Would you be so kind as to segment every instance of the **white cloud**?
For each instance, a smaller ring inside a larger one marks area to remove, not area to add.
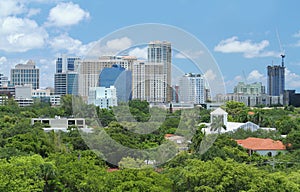
[[[204,73],[205,80],[206,79],[207,80],[211,80],[211,81],[215,80],[216,76],[216,74],[210,69],[208,70]]]
[[[300,88],[300,75],[297,74],[292,72],[286,68],[285,71],[285,75],[286,87],[289,89],[293,89]]]
[[[83,44],[80,40],[74,39],[67,34],[61,34],[61,35],[56,37],[52,39],[49,43],[52,49],[53,49],[56,51],[61,51],[66,50],[69,54],[73,54],[78,56],[82,56],[87,54],[88,52],[97,42],[92,42],[87,44]]]
[[[116,50],[124,50],[128,48],[132,45],[132,40],[127,37],[124,37],[120,38],[107,41],[106,43],[106,47],[107,49]]]
[[[300,30],[294,34],[293,33],[293,37],[299,38],[300,36]]]
[[[0,17],[2,17],[14,15],[20,14],[25,12],[26,9],[23,3],[20,2],[15,0],[1,0],[0,3]]]
[[[51,9],[49,13],[47,25],[52,25],[60,27],[67,26],[75,25],[79,23],[81,21],[85,19],[88,19],[90,16],[89,12],[87,12],[80,8],[80,6],[71,2],[67,2],[69,3],[58,3],[55,7]]]
[[[7,58],[3,56],[1,57],[0,58],[0,63],[1,65],[5,63],[7,60]]]
[[[265,82],[266,78],[265,75],[261,73],[257,70],[254,70],[250,72],[247,78],[248,83],[251,82]]]
[[[147,47],[141,48],[137,48],[139,47],[135,48],[134,49],[129,51],[129,55],[132,56],[134,56],[140,59],[147,59]]]
[[[189,59],[187,58],[193,59],[201,57],[202,54],[203,56],[204,52],[202,50],[198,51],[194,51],[188,50],[182,52],[176,53],[174,57],[178,59]]]
[[[40,13],[41,11],[41,9],[38,9],[32,8],[28,10],[27,17],[31,17],[36,15]]]
[[[264,40],[258,43],[253,43],[251,40],[241,41],[238,40],[238,37],[235,36],[221,41],[214,49],[215,51],[225,53],[243,53],[244,57],[248,58],[261,57],[277,57],[281,54],[271,51],[264,51],[265,48],[269,46],[269,41],[265,40]]]
[[[8,52],[25,52],[31,49],[40,48],[44,46],[47,38],[48,38],[48,33],[33,20],[25,18],[11,17],[7,17],[0,20],[0,50]]]

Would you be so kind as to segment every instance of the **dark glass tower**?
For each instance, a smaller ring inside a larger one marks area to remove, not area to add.
[[[285,86],[285,76],[284,55],[281,55],[282,59],[282,65],[269,66],[267,67],[268,73],[268,95],[275,96],[279,96],[282,94],[284,94]]]

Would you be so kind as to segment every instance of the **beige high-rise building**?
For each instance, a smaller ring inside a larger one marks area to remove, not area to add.
[[[163,94],[162,99],[161,99],[163,103],[169,102],[172,100],[172,96],[171,73],[172,52],[171,47],[171,43],[166,41],[153,41],[148,44],[148,63],[162,63],[163,65],[163,69],[158,71],[162,72],[163,76],[163,83],[162,87],[158,87],[162,89],[163,89]],[[155,72],[157,71],[152,71]]]
[[[87,100],[88,95],[90,86],[91,87],[95,87],[99,86],[97,85],[99,81],[99,75],[103,68],[108,67],[112,67],[112,65],[116,64],[120,65],[126,69],[131,71],[133,63],[137,60],[136,57],[128,56],[102,56],[98,59],[92,60],[83,60],[79,62],[78,71],[78,91],[79,95],[83,97],[84,100]]]
[[[137,99],[146,100],[153,103],[169,103],[172,99],[171,76],[171,42],[162,41],[153,41],[148,44],[148,58],[147,62],[143,61],[138,61],[133,64],[132,81],[133,94],[132,97]]]
[[[142,61],[138,61],[133,64],[132,80],[132,97],[135,99],[139,99],[154,103],[162,103],[166,102],[165,82],[164,81],[165,77],[164,70],[164,64],[162,63],[150,63]]]

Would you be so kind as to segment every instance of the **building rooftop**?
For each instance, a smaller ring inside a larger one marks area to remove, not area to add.
[[[286,146],[280,141],[276,141],[268,138],[266,139],[249,137],[249,138],[242,140],[236,140],[237,143],[241,146],[247,149],[256,150],[286,150]]]
[[[221,108],[220,107],[216,109],[209,114],[213,115],[224,115],[229,114]]]

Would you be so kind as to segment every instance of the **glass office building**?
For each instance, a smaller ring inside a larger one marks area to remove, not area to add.
[[[132,72],[128,70],[127,70],[119,65],[114,64],[111,68],[104,68],[99,75],[98,86],[101,87],[110,88],[108,87],[113,86],[116,88],[117,96],[118,101],[126,102],[131,99],[132,83]]]

